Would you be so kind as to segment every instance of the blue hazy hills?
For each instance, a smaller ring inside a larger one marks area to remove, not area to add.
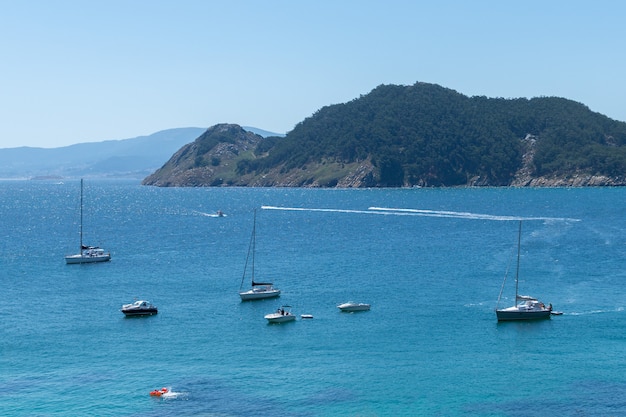
[[[204,132],[207,128],[187,127],[163,130],[149,135],[126,139],[81,143],[63,147],[53,148],[21,147],[0,149],[0,178],[51,178],[86,177],[131,178],[142,179],[159,168],[177,151],[183,146],[193,141]],[[248,131],[264,136],[283,136],[278,134],[251,127],[243,127]]]

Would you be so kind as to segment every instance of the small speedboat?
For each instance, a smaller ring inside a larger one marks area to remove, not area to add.
[[[370,310],[370,304],[363,303],[347,302],[346,303],[340,304],[337,307],[342,311],[349,312],[362,311],[366,311]]]
[[[168,393],[169,392],[168,388],[164,387],[163,388],[156,390],[154,390],[150,392],[150,396],[159,397],[160,397]]]
[[[154,390],[150,392],[150,396],[155,397],[159,397],[165,400],[175,399],[180,398],[186,398],[188,393],[182,392],[176,392],[172,390],[172,388],[163,387],[163,388]]]
[[[150,302],[145,300],[138,300],[133,303],[129,304],[124,304],[121,309],[125,316],[145,316],[154,315],[158,313],[158,308]]]
[[[265,319],[266,319],[271,323],[280,323],[284,322],[293,321],[296,319],[296,316],[292,314],[290,310],[290,306],[281,306],[276,312],[269,314],[265,315]]]

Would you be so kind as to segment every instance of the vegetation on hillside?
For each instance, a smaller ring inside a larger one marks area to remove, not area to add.
[[[291,170],[316,161],[327,160],[349,163],[370,158],[377,168],[380,186],[423,185],[465,185],[473,178],[480,178],[488,185],[508,185],[522,163],[521,140],[530,135],[537,138],[534,162],[534,175],[560,175],[578,170],[608,176],[622,175],[626,170],[626,123],[615,121],[591,111],[583,105],[566,99],[551,97],[515,99],[468,97],[437,85],[418,83],[411,86],[381,85],[366,95],[347,103],[324,107],[298,125],[283,139],[274,143],[272,149],[262,149],[268,155],[246,164],[246,171],[266,171],[280,164],[284,170]]]
[[[365,95],[346,103],[324,107],[300,123],[284,137],[247,138],[245,148],[235,146],[244,136],[239,127],[224,125],[210,129],[184,152],[174,155],[179,159],[189,153],[194,154],[184,163],[196,173],[184,173],[186,177],[175,182],[211,185],[300,186],[373,186],[389,187],[410,186],[509,185],[521,171],[532,177],[565,177],[580,174],[618,178],[617,184],[623,184],[626,171],[626,123],[616,121],[590,110],[582,104],[561,98],[551,97],[508,99],[479,96],[469,97],[437,85],[418,83],[410,86],[382,85]],[[182,178],[183,172],[179,163],[176,172]]]

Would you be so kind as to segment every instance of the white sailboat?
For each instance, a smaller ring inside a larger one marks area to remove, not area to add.
[[[80,196],[80,221],[79,230],[80,240],[79,253],[65,256],[66,264],[72,264],[93,263],[110,261],[111,257],[109,252],[105,252],[102,248],[95,246],[88,246],[83,244],[83,179],[81,179]]]
[[[515,282],[515,305],[506,308],[500,309],[496,306],[496,313],[498,321],[532,320],[541,319],[549,319],[552,313],[552,305],[546,306],[536,298],[529,296],[519,295],[518,290],[519,272],[521,237],[522,224],[521,220],[519,224],[518,240],[517,263]],[[499,304],[506,279],[506,274],[498,299]]]
[[[255,300],[275,297],[279,296],[281,291],[273,287],[273,283],[269,282],[255,282],[255,251],[256,229],[256,211],[255,209],[254,216],[253,228],[247,256],[239,292],[242,301]],[[242,290],[247,270],[250,255],[252,255],[251,264],[251,289],[246,291]]]

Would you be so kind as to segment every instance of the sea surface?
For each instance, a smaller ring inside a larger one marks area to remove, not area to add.
[[[79,181],[64,181],[0,181],[0,415],[13,416],[625,416],[626,411],[626,188],[575,188],[535,189],[491,188],[341,190],[332,189],[156,188],[125,180],[86,180],[84,203],[84,243],[101,246],[113,253],[111,263],[66,266],[63,256],[78,251]],[[539,322],[497,323],[494,310],[506,275],[500,306],[512,305],[519,219],[522,223],[519,292],[535,296],[564,314]],[[281,298],[244,303],[238,298],[256,209],[256,279],[273,281],[282,291]],[[125,319],[119,307],[136,299],[149,299],[159,307],[158,316]],[[283,324],[268,324],[263,316],[283,305],[290,305],[299,320]],[[342,313],[335,307],[346,300],[371,303],[370,312]],[[150,397],[149,392],[165,386],[175,393],[171,398]],[[314,319],[301,319],[299,314],[312,314]],[[220,209],[227,217],[213,216]]]

